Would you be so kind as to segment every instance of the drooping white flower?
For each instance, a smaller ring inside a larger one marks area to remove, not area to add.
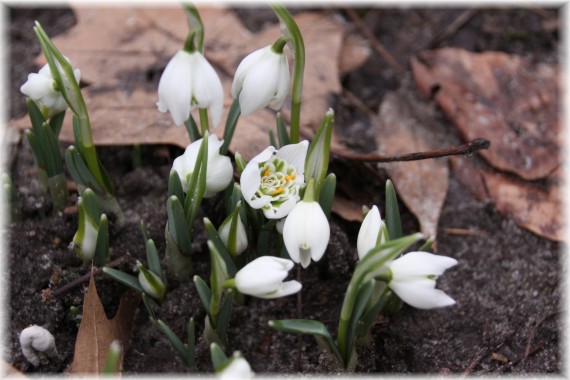
[[[226,188],[232,180],[233,172],[233,168],[229,157],[219,154],[219,149],[223,144],[223,140],[219,140],[215,134],[208,136],[208,156],[206,182],[206,191],[203,197],[210,197]],[[199,139],[188,146],[183,154],[175,159],[173,163],[173,168],[178,174],[180,178],[184,192],[187,192],[188,180],[194,171],[200,148],[203,139]]]
[[[21,86],[20,91],[34,101],[46,119],[67,109],[67,104],[61,93],[57,88],[57,82],[53,79],[49,64],[45,64],[39,71],[38,73],[30,73],[26,82]],[[74,69],[73,72],[78,84],[80,80],[80,69]]]
[[[236,351],[228,364],[217,374],[219,379],[224,380],[250,379],[254,377],[254,373],[251,368],[249,364],[241,355],[238,350]]]
[[[291,260],[270,256],[262,256],[249,263],[236,273],[235,280],[235,285],[239,292],[261,298],[276,298],[285,296],[296,293],[302,288],[302,284],[294,280],[282,282],[287,276],[289,270],[293,268],[294,264]]]
[[[191,111],[196,107],[204,109],[209,107],[213,128],[217,127],[221,120],[223,108],[223,88],[220,80],[214,69],[200,52],[195,51],[191,53],[181,49],[173,57],[167,65],[160,79],[158,90],[159,98],[157,105],[160,112],[170,112],[176,126],[182,125],[190,116]]]
[[[304,183],[304,164],[308,147],[308,140],[295,144],[287,145],[278,150],[271,146],[267,148],[248,163],[241,175],[240,182],[244,198],[252,208],[263,210],[265,216],[269,219],[280,219],[287,216],[300,199],[299,190]]]
[[[384,234],[380,233],[384,224],[377,206],[374,205],[372,209],[368,212],[361,225],[357,240],[357,248],[359,259],[362,260],[369,251],[375,247],[376,247],[377,243],[385,243],[386,239]],[[380,236],[380,242],[378,240]]]
[[[318,202],[310,201],[300,201],[293,209],[286,218],[283,230],[283,237],[285,245],[290,256],[294,262],[299,263],[305,268],[310,264],[311,259],[316,262],[320,260],[324,254],[328,244],[330,235],[330,227],[326,217]]]
[[[456,265],[458,261],[449,257],[436,255],[425,252],[411,252],[395,260],[388,265],[392,275],[389,286],[403,301],[414,307],[422,309],[428,309],[447,306],[455,304],[454,300],[441,290],[435,289],[437,277],[442,274],[445,270]]]
[[[44,328],[36,325],[32,325],[22,330],[19,336],[19,340],[24,357],[33,365],[36,367],[40,364],[40,358],[38,353],[43,353],[55,359],[58,355],[55,344],[55,340],[52,334]]]
[[[239,97],[241,114],[245,116],[263,108],[268,105],[275,110],[279,110],[282,106],[288,93],[290,80],[288,62],[285,54],[275,52],[271,46],[267,46],[246,56],[239,65],[236,71],[232,85],[231,95],[235,99]]]

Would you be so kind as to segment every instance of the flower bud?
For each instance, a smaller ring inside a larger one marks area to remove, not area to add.
[[[136,264],[139,271],[138,279],[139,283],[146,293],[152,297],[158,300],[162,299],[165,293],[166,288],[163,282],[159,276],[153,272],[145,268],[140,261],[137,261]]]
[[[206,184],[206,191],[203,197],[210,197],[223,190],[228,186],[232,179],[233,175],[233,167],[230,160],[227,156],[219,154],[219,149],[223,144],[223,140],[220,141],[216,135],[213,134],[208,136],[208,150]],[[173,163],[173,168],[179,175],[184,192],[188,191],[188,181],[195,169],[198,156],[203,139],[198,139],[188,146],[183,154],[175,159]]]
[[[386,242],[385,224],[381,218],[378,208],[374,205],[372,209],[368,211],[361,225],[357,240],[357,249],[360,260],[362,260],[369,251],[378,245]]]
[[[239,214],[239,205],[230,216],[223,222],[218,231],[220,238],[233,256],[239,255],[247,249],[248,241],[246,230]]]
[[[254,377],[254,374],[249,364],[241,355],[237,350],[233,356],[233,357],[229,359],[229,363],[226,364],[217,375],[219,379],[223,380],[246,379],[250,379]]]

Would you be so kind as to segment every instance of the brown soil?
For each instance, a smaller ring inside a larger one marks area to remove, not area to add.
[[[438,232],[438,252],[458,259],[460,264],[443,275],[438,286],[458,301],[453,307],[432,311],[417,310],[405,305],[399,314],[380,317],[373,329],[373,339],[359,350],[357,372],[408,373],[538,374],[562,372],[561,333],[561,246],[520,228],[499,214],[491,203],[478,201],[452,177]],[[25,140],[15,148],[10,171],[22,203],[22,220],[7,225],[9,286],[9,304],[4,359],[25,373],[61,373],[71,364],[79,321],[69,308],[81,306],[87,283],[56,297],[48,294],[88,272],[68,248],[77,227],[77,213],[52,213],[49,203],[39,189],[30,150]],[[167,146],[146,146],[142,148],[143,166],[133,170],[130,147],[100,147],[98,153],[111,175],[128,222],[121,231],[114,231],[111,241],[112,259],[128,254],[134,259],[146,257],[138,223],[144,221],[160,252],[164,252],[166,185],[172,161],[183,150]],[[249,299],[247,306],[234,306],[230,327],[228,354],[239,349],[257,373],[330,372],[330,365],[312,338],[276,332],[267,326],[267,320],[297,317],[295,296],[274,300]],[[530,57],[537,62],[557,62],[559,53],[558,28],[546,29],[543,20],[559,16],[557,9],[480,9],[463,27],[441,41],[440,46],[458,46],[474,51],[498,50]],[[303,271],[303,317],[322,320],[334,333],[345,289],[355,264],[358,225],[333,216],[327,274],[314,265]],[[406,9],[373,9],[364,16],[365,22],[405,69],[409,59],[416,51],[432,46],[433,39],[465,10],[461,9]],[[11,118],[24,115],[24,97],[18,92],[28,73],[37,70],[32,61],[40,50],[32,30],[33,20],[38,19],[52,37],[76,23],[72,12],[67,9],[35,9],[11,8],[9,14]],[[186,372],[165,338],[155,329],[141,306],[134,321],[133,336],[124,359],[124,371],[129,374]],[[362,69],[343,78],[343,85],[375,111],[384,93],[410,85],[409,68],[402,78],[374,53]],[[194,317],[200,337],[205,316],[192,283],[169,282],[169,290],[158,315],[180,336],[184,336],[188,317]],[[60,360],[46,360],[36,369],[24,360],[18,342],[18,332],[32,323],[47,327],[56,338]],[[330,169],[339,177],[339,190],[343,182],[356,184],[368,197],[356,201],[383,206],[383,172],[373,177],[363,164],[334,159]],[[369,152],[372,148],[368,116],[341,99],[336,99],[337,129],[353,148]],[[114,313],[121,293],[126,289],[108,278],[97,277],[97,288],[110,316]],[[195,271],[203,278],[209,277],[209,261],[203,231],[196,240],[202,250],[195,257]],[[250,28],[259,28],[273,16],[251,9],[238,12]],[[198,348],[198,369],[206,373],[212,370],[207,347],[201,338]],[[438,119],[453,144],[461,141],[452,124],[440,113]],[[415,218],[401,207],[406,231],[411,233],[418,227]],[[487,235],[456,235],[451,228],[481,230]],[[218,221],[214,199],[203,208]]]

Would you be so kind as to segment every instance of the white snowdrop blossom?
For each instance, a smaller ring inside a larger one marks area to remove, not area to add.
[[[189,119],[191,111],[197,107],[202,109],[209,108],[213,127],[217,127],[221,121],[223,108],[223,88],[220,80],[214,69],[202,54],[196,51],[190,53],[184,50],[180,50],[173,57],[167,65],[160,79],[158,90],[159,100],[157,104],[159,112],[170,112],[175,124],[179,126]]]
[[[231,360],[217,375],[219,379],[224,380],[250,379],[254,377],[254,373],[251,368],[249,364],[241,355],[238,350],[234,355]]]
[[[300,201],[294,208],[287,217],[283,229],[283,237],[285,245],[290,256],[294,262],[299,263],[305,268],[310,264],[311,259],[316,262],[320,260],[324,254],[328,244],[330,236],[330,227],[326,217],[318,202],[314,202]]]
[[[377,246],[377,243],[385,243],[386,239],[383,233],[381,235],[381,229],[384,224],[377,206],[373,206],[373,208],[368,212],[361,225],[357,240],[357,249],[359,258],[361,261],[370,250]],[[380,242],[378,240],[380,234]]]
[[[219,154],[219,149],[223,144],[223,140],[219,140],[217,136],[213,134],[208,137],[208,156],[206,182],[206,191],[203,197],[210,197],[223,190],[228,186],[232,179],[233,173],[233,167],[230,160],[227,156]],[[173,168],[178,174],[180,178],[184,192],[187,192],[188,184],[188,180],[194,171],[200,148],[203,139],[199,139],[188,146],[183,154],[175,159],[173,163]]]
[[[425,252],[411,252],[391,262],[389,266],[392,276],[388,286],[405,302],[414,307],[422,309],[428,309],[447,306],[455,304],[454,300],[441,290],[435,289],[437,277],[442,274],[445,270],[456,265],[458,260],[444,256],[440,256]]]
[[[53,79],[49,64],[45,64],[39,71],[38,73],[30,73],[26,82],[21,86],[20,91],[28,97],[33,100],[42,113],[45,118],[48,118],[67,109],[67,104],[63,96],[59,90],[56,81]],[[78,84],[80,80],[80,69],[74,69],[73,72]]]
[[[138,279],[139,283],[146,293],[157,300],[161,300],[165,294],[166,288],[161,278],[155,273],[143,267],[142,263],[137,260],[136,265],[139,270]]]
[[[297,144],[287,145],[278,150],[271,146],[267,148],[248,163],[241,175],[240,182],[244,198],[252,208],[263,210],[265,216],[269,219],[280,219],[286,216],[300,200],[299,191],[300,187],[304,185],[304,165],[309,143],[305,140]]]
[[[40,364],[40,358],[38,353],[43,353],[53,358],[57,357],[58,353],[55,344],[55,340],[52,334],[44,328],[36,325],[32,325],[22,330],[19,336],[19,340],[24,357],[33,365],[36,367]]]
[[[266,299],[282,297],[296,293],[301,290],[302,286],[298,281],[293,280],[284,282],[289,270],[293,268],[294,264],[291,260],[270,256],[262,256],[249,263],[236,273],[235,280],[235,285],[239,292],[245,294]]]
[[[290,78],[288,63],[285,54],[275,52],[271,46],[267,46],[246,56],[239,65],[236,71],[232,85],[231,94],[234,99],[239,98],[239,102],[241,114],[245,116],[263,108],[268,105],[275,110],[279,110],[282,106],[287,96],[289,88]]]
[[[238,215],[237,219],[236,238],[236,246],[235,248],[236,252],[231,253],[235,255],[239,255],[247,249],[248,243],[247,235],[245,227],[240,217]],[[231,227],[231,218],[229,218],[219,227],[219,235],[225,246],[228,247],[229,243],[229,238]]]

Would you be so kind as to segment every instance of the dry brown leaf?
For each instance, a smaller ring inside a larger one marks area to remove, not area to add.
[[[486,169],[467,158],[461,157],[453,157],[451,161],[454,174],[462,184],[468,188],[480,199],[486,199],[491,198],[495,203],[497,210],[511,219],[518,225],[548,239],[559,241],[563,240],[564,227],[561,194],[565,193],[561,181],[561,169],[557,170],[547,177],[544,184],[540,183],[524,181],[517,178]]]
[[[332,206],[332,212],[343,218],[344,220],[356,222],[363,222],[362,205],[340,195],[336,194]]]
[[[559,155],[561,134],[559,71],[557,66],[542,63],[534,66],[524,58],[499,52],[472,53],[458,48],[446,48],[438,50],[422,52],[417,58],[412,59],[412,68],[417,83],[423,94],[430,95],[434,92],[437,103],[455,123],[468,141],[477,138],[484,138],[491,141],[491,148],[480,153],[495,168],[514,173],[527,180],[544,178],[560,165],[561,160]]]
[[[106,315],[96,290],[95,282],[91,271],[90,285],[84,298],[82,320],[79,329],[75,345],[74,359],[71,368],[71,374],[100,374],[104,366],[110,344],[115,339],[120,341],[124,351],[130,338],[134,314],[140,300],[140,294],[130,290],[125,293],[121,299],[118,312],[114,318],[109,320]]]
[[[447,159],[433,159],[409,162],[398,162],[378,165],[385,169],[394,183],[398,196],[418,219],[421,231],[426,236],[436,236],[438,222],[447,193],[449,173]],[[412,152],[427,151],[435,148],[439,148],[435,133],[430,130],[430,124],[425,115],[419,116],[415,114],[405,97],[392,92],[386,94],[382,102],[377,120],[376,140],[379,154],[392,156]]]
[[[185,128],[175,128],[169,114],[159,113],[156,106],[158,77],[168,61],[182,45],[188,30],[185,13],[181,7],[139,8],[124,6],[90,8],[81,6],[74,8],[78,21],[75,27],[52,40],[82,73],[82,81],[90,84],[82,90],[90,115],[95,143],[99,145],[172,144],[185,147],[189,141]],[[341,91],[338,64],[343,33],[343,27],[331,17],[321,12],[297,14],[295,18],[305,38],[306,62],[301,122],[304,130],[310,133],[321,121],[328,108],[328,95]],[[230,90],[234,72],[243,57],[254,50],[270,44],[280,36],[279,25],[275,25],[255,34],[250,33],[231,10],[219,7],[204,7],[199,9],[206,29],[205,46],[206,55],[221,76],[226,96],[225,113],[231,104]],[[275,126],[275,112],[264,110],[240,119],[230,150],[239,151],[247,160],[258,153],[268,144],[268,130]],[[66,117],[60,137],[61,141],[73,142],[71,117]],[[29,119],[25,117],[13,123],[20,128],[29,128]],[[223,126],[215,132],[222,137]],[[289,111],[284,109],[283,114],[286,119]]]

